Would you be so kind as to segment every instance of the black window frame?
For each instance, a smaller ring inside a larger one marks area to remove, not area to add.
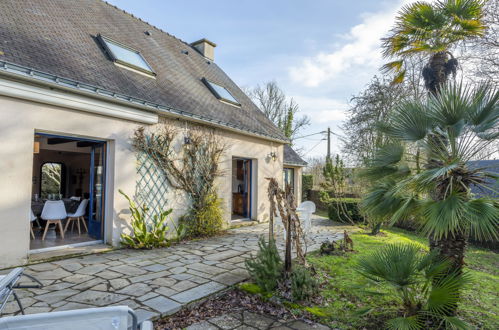
[[[104,49],[106,53],[113,62],[121,65],[141,72],[151,76],[155,77],[156,75],[151,66],[142,54],[141,52],[133,48],[115,40],[106,36],[99,34],[97,37],[100,43]],[[145,69],[136,65],[130,63],[119,59],[108,46],[108,42],[135,53],[139,55],[144,62],[150,69],[150,70]]]
[[[224,86],[209,80],[203,77],[202,81],[205,85],[212,93],[216,98],[222,101],[229,103],[238,107],[241,107],[241,105],[230,91]],[[213,84],[225,89],[229,95],[233,96],[232,97],[235,101],[222,97],[213,87],[212,84]]]

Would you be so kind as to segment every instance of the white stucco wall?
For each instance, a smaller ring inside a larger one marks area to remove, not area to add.
[[[108,151],[107,161],[106,192],[105,238],[107,242],[114,245],[118,244],[120,234],[128,229],[129,218],[127,202],[118,192],[118,188],[133,195],[137,179],[136,166],[136,156],[128,142],[136,127],[149,125],[122,119],[108,117],[77,110],[34,102],[0,95],[0,229],[0,268],[24,264],[27,260],[29,249],[29,218],[32,193],[33,153],[33,143],[35,131],[60,135],[83,137],[107,141]],[[216,134],[223,138],[227,146],[221,165],[225,175],[216,181],[220,196],[223,200],[225,219],[228,225],[231,215],[232,196],[231,181],[231,164],[233,156],[253,159],[253,219],[260,221],[268,221],[267,177],[276,177],[282,185],[282,144],[218,129]],[[175,218],[185,213],[186,207],[183,194],[170,190],[169,200],[174,211]],[[172,119],[164,119],[167,124],[185,127],[185,123]],[[270,152],[280,155],[275,162],[269,158]]]

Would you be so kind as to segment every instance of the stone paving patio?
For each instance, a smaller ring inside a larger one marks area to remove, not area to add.
[[[17,290],[27,314],[54,311],[114,305],[126,305],[135,310],[140,320],[148,319],[175,313],[184,305],[208,296],[246,279],[248,275],[244,267],[244,260],[257,250],[258,236],[268,234],[268,223],[228,230],[227,235],[203,240],[190,241],[167,248],[152,250],[132,250],[124,249],[105,253],[36,264],[26,267],[26,273],[34,276],[44,284],[44,288],[38,289]],[[343,235],[336,231],[329,220],[317,217],[313,221],[313,228],[308,236],[308,252],[317,249],[325,239],[340,239]],[[18,311],[17,303],[10,301],[4,310],[4,315],[12,314]],[[282,250],[282,235],[278,235],[277,243]]]
[[[241,312],[226,314],[209,319],[208,320],[193,324],[185,329],[188,330],[217,330],[221,329],[228,330],[234,329],[241,330],[261,329],[290,330],[307,330],[311,329],[322,330],[330,329],[326,326],[318,324],[312,324],[299,320],[282,321],[274,318],[253,313],[246,311]]]

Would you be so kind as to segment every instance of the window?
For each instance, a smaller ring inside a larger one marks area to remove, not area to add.
[[[240,106],[240,104],[225,87],[221,86],[204,78],[202,79],[205,84],[217,98],[223,101],[228,102],[235,105]]]
[[[155,75],[152,69],[146,61],[139,52],[131,48],[121,44],[101,35],[97,36],[114,62],[122,65],[151,75]]]
[[[285,187],[287,185],[289,185],[290,186],[292,191],[294,191],[294,169],[292,168],[284,168],[283,171],[283,179]]]
[[[43,199],[59,199],[63,191],[63,182],[64,178],[63,171],[63,163],[48,162],[41,166],[40,196]]]

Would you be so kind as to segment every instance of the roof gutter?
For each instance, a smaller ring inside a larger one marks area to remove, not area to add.
[[[122,94],[106,90],[92,85],[61,77],[19,65],[0,60],[0,75],[8,76],[12,78],[50,87],[65,90],[70,92],[104,100],[115,103],[155,113],[176,119],[181,118],[189,121],[220,128],[242,134],[256,137],[279,143],[289,143],[289,140],[276,136],[264,134],[253,130],[249,130],[238,125],[212,119],[205,116],[198,115],[171,107],[150,102]]]

